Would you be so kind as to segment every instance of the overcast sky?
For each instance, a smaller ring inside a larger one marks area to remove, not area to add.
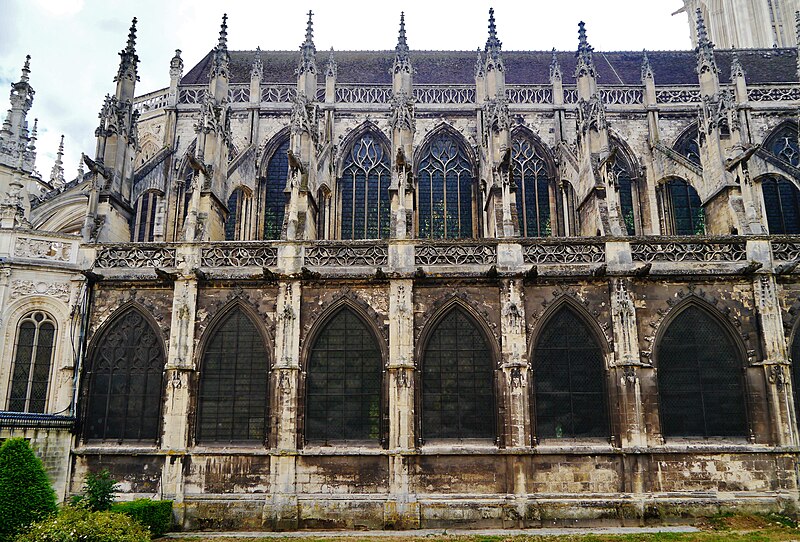
[[[138,17],[137,53],[140,59],[137,95],[169,86],[168,64],[176,48],[182,49],[186,72],[216,44],[223,10],[229,14],[229,49],[296,50],[304,38],[306,11],[314,11],[315,43],[318,49],[360,50],[386,50],[395,47],[400,8],[405,11],[409,46],[413,49],[474,50],[486,42],[488,8],[494,6],[499,36],[505,50],[575,50],[577,46],[577,23],[586,20],[589,40],[596,50],[649,50],[688,49],[690,45],[687,15],[670,15],[682,6],[682,0],[494,0],[405,0],[397,2],[342,0],[246,0],[223,1],[193,0],[0,0],[3,29],[0,33],[0,113],[8,108],[9,83],[18,80],[25,55],[31,54],[31,83],[36,93],[29,121],[39,118],[38,170],[48,179],[61,133],[65,135],[65,178],[74,179],[80,152],[94,156],[94,130],[104,94],[114,93],[114,78],[132,17]]]

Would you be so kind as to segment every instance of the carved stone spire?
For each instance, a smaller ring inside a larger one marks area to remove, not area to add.
[[[303,43],[300,47],[301,56],[297,71],[298,75],[308,72],[316,75],[317,71],[316,60],[315,61],[316,49],[313,40],[313,12],[309,10],[305,39]]]
[[[556,48],[552,48],[552,59],[549,70],[550,74],[550,79],[551,83],[557,80],[560,81],[562,80],[562,74],[560,65],[558,60]]]
[[[701,10],[699,7],[696,11],[698,45],[696,50],[697,54],[697,73],[702,74],[708,72],[717,73],[717,68],[714,56],[714,44],[710,41]]]
[[[396,62],[408,60],[409,56],[409,48],[407,42],[405,25],[404,16],[404,12],[401,12],[399,32],[398,35],[398,42],[396,46]]]
[[[477,50],[477,58],[476,63],[474,69],[474,75],[476,79],[481,78],[485,76],[484,66],[484,62],[482,56],[480,47]]]
[[[496,25],[494,15],[494,8],[489,8],[489,20],[488,27],[489,35],[486,44],[485,49],[487,53],[498,54],[502,46],[501,42],[497,36]]]
[[[0,163],[29,172],[34,171],[35,147],[30,146],[32,142],[28,132],[26,116],[32,105],[35,92],[29,83],[30,67],[30,58],[29,54],[25,59],[22,69],[22,73],[19,81],[11,85],[10,100],[10,108],[0,131]]]
[[[174,57],[170,60],[170,77],[179,79],[182,77],[184,65],[183,61],[181,57],[181,50],[176,48]]]
[[[229,79],[230,56],[227,47],[227,14],[223,14],[220,32],[217,46],[213,49],[211,69],[208,77],[212,79],[218,76],[223,76]]]
[[[743,67],[740,61],[737,49],[734,47],[731,51],[732,55],[731,60],[731,78],[732,82],[739,78],[745,78],[745,72]]]
[[[326,77],[331,77],[336,78],[338,74],[338,65],[335,59],[334,50],[331,46],[328,61],[326,69]]]
[[[139,81],[137,70],[139,60],[135,50],[136,40],[136,30],[137,18],[133,17],[126,46],[120,53],[120,64],[118,72],[113,82],[130,81]]]
[[[35,154],[36,148],[36,142],[38,138],[38,118],[35,118],[32,130],[29,137],[28,152],[34,152]]]
[[[654,80],[654,74],[646,49],[643,52],[643,57],[641,69],[641,79],[643,84],[650,80]]]
[[[59,188],[65,184],[63,161],[62,162],[64,151],[64,136],[62,133],[57,153],[55,162],[51,170],[50,179],[50,183],[53,188]]]
[[[589,45],[585,28],[585,24],[582,20],[579,24],[579,46],[576,54],[577,62],[575,77],[578,78],[586,76],[592,77],[596,77],[596,72],[593,60],[593,48]]]
[[[263,63],[261,57],[261,51],[260,47],[257,47],[256,50],[251,68],[251,78],[261,79],[263,75]]]
[[[30,66],[30,62],[31,56],[26,54],[26,59],[23,66],[20,81],[19,83],[29,83]]]

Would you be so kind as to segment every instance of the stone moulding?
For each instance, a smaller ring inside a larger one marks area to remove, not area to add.
[[[415,264],[424,266],[441,265],[467,265],[471,264],[484,265],[494,265],[497,261],[497,244],[479,243],[424,243],[416,247],[415,258]]]
[[[631,253],[633,262],[737,262],[746,260],[746,244],[745,240],[737,241],[713,241],[681,239],[679,240],[654,240],[654,242],[641,242],[631,243]]]
[[[129,245],[122,245],[102,246],[98,248],[94,266],[103,269],[120,268],[171,268],[176,266],[176,248],[168,247],[131,244]]]
[[[322,267],[335,267],[362,266],[373,267],[384,266],[388,264],[388,245],[384,243],[355,244],[351,243],[317,243],[306,247],[305,254],[305,262],[307,266]]]
[[[523,245],[523,259],[524,263],[543,264],[564,264],[587,263],[603,263],[605,259],[605,243],[578,241],[574,240],[568,243],[538,242],[527,243]]]
[[[201,256],[201,266],[206,267],[246,267],[250,266],[263,267],[272,267],[277,265],[277,247],[258,243],[241,244],[237,243],[231,244],[226,243],[203,248]]]

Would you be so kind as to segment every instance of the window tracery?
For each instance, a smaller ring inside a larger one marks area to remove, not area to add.
[[[701,166],[699,132],[697,126],[695,125],[690,129],[686,130],[678,139],[673,147],[673,149],[696,165]]]
[[[136,202],[134,214],[134,222],[132,230],[132,240],[135,242],[151,242],[155,240],[155,229],[158,207],[161,200],[161,194],[154,190],[148,190],[141,195]]]
[[[390,207],[389,186],[391,182],[390,158],[385,148],[375,136],[365,132],[352,146],[344,161],[339,188],[341,200],[341,239],[373,239],[389,237]]]
[[[43,413],[46,407],[48,388],[54,348],[56,327],[53,318],[45,312],[35,311],[24,316],[20,321],[17,328],[14,358],[8,404],[8,411]]]
[[[267,175],[263,182],[264,201],[263,236],[264,240],[279,240],[281,237],[285,213],[286,197],[284,192],[288,176],[289,166],[287,152],[289,148],[289,139],[287,138],[274,152],[267,165]]]
[[[766,149],[778,158],[790,164],[795,167],[800,167],[800,143],[798,140],[798,128],[793,124],[786,123],[771,135],[769,137],[765,145]]]
[[[800,190],[790,181],[777,177],[770,177],[763,180],[761,184],[769,231],[770,234],[800,234]]]
[[[552,183],[552,177],[546,162],[532,140],[528,137],[520,135],[513,138],[512,145],[513,173],[516,186],[516,201],[520,226],[520,234],[524,237],[541,237],[554,235],[551,213],[550,200],[550,191]]]
[[[699,196],[694,188],[689,183],[682,179],[670,179],[660,188],[661,200],[668,233],[675,235],[705,235],[705,214]]]

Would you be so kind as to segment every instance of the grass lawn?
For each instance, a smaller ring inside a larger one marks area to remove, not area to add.
[[[442,535],[438,536],[384,537],[370,535],[333,538],[306,537],[254,538],[205,538],[201,536],[180,539],[195,542],[283,542],[364,542],[376,540],[383,542],[800,542],[800,530],[794,521],[780,516],[722,516],[707,520],[698,526],[703,531],[695,533],[666,533],[617,535],[595,534],[584,535],[574,534],[559,536],[468,536]]]

